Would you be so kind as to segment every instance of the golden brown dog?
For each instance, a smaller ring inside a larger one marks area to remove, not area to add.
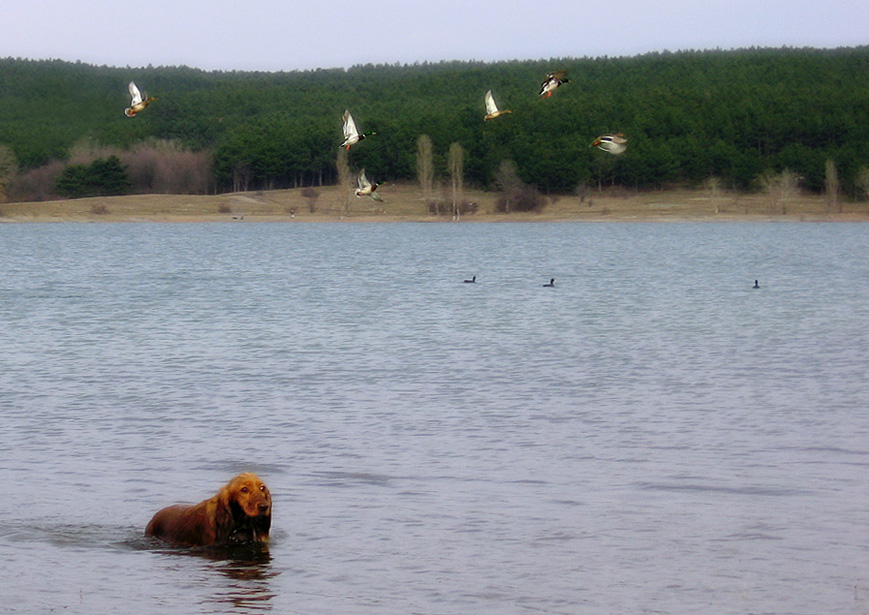
[[[259,477],[251,473],[244,473],[235,477],[214,496],[195,505],[172,505],[157,512],[146,527],[145,535],[157,537],[175,545],[186,546],[222,546],[249,543],[268,543],[271,520],[271,498],[269,490]]]

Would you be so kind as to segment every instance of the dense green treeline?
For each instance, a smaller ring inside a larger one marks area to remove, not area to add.
[[[452,143],[460,142],[466,154],[464,169],[467,182],[488,187],[502,160],[513,160],[522,179],[546,192],[573,191],[579,184],[613,184],[640,188],[699,183],[714,175],[734,188],[750,188],[763,172],[788,169],[801,175],[806,189],[823,190],[826,160],[834,160],[845,191],[855,193],[859,168],[869,166],[869,47],[832,50],[792,49],[657,53],[628,58],[594,58],[492,63],[462,62],[396,66],[384,65],[285,73],[209,72],[183,67],[129,69],[53,61],[0,60],[0,144],[11,147],[23,171],[68,158],[71,148],[83,139],[127,149],[148,139],[176,140],[192,150],[212,152],[213,185],[219,190],[297,186],[336,182],[335,158],[341,139],[341,113],[350,108],[360,128],[378,133],[350,151],[350,163],[378,181],[415,178],[416,141],[424,133],[434,142],[436,169],[445,177],[447,151]],[[129,79],[159,100],[134,119],[124,117]],[[620,131],[629,137],[629,150],[618,158],[588,147],[595,136]],[[543,76],[551,69],[569,69],[570,82],[545,101],[536,95]],[[490,88],[501,106],[514,113],[484,123],[483,93]]]

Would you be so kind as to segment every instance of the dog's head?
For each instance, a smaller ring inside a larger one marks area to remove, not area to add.
[[[268,542],[271,517],[271,497],[269,489],[259,477],[251,473],[244,473],[235,477],[219,491],[218,497],[223,513],[217,524],[225,532],[223,541],[231,543],[256,542]]]
[[[230,505],[234,504],[248,517],[271,517],[271,496],[269,490],[263,481],[256,475],[252,473],[243,473],[233,478],[223,489],[226,500]]]

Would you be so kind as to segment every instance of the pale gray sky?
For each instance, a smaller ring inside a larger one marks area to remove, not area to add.
[[[477,60],[486,61],[634,55],[652,51],[760,46],[831,47],[869,45],[869,0],[531,0],[438,0],[434,2],[386,0],[140,0],[4,0],[0,18],[0,57],[51,58],[111,66],[184,65],[211,70],[285,70],[342,67],[368,63],[407,63],[447,60]]]

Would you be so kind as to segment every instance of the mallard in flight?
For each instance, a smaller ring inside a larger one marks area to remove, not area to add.
[[[552,96],[553,91],[565,83],[570,81],[566,78],[567,74],[567,70],[562,70],[560,71],[556,71],[548,74],[542,83],[539,95],[544,97],[548,97]]]
[[[143,99],[143,97],[135,83],[132,80],[127,87],[131,96],[131,106],[124,111],[125,115],[129,117],[133,117],[144,109],[153,101],[157,99],[153,97],[147,97]]]
[[[364,196],[368,196],[374,200],[382,202],[382,198],[375,192],[379,184],[370,182],[367,178],[364,169],[363,169],[357,179],[357,188],[355,192],[356,197],[360,198]]]
[[[343,131],[345,139],[341,146],[349,150],[351,146],[359,142],[367,136],[377,134],[374,132],[369,131],[362,133],[359,132],[349,110],[345,110],[343,117]]]
[[[623,153],[626,149],[627,137],[626,139],[622,133],[618,133],[613,135],[602,135],[598,137],[592,142],[591,147],[596,147],[611,154],[617,155]]]
[[[494,100],[491,89],[485,94],[485,102],[487,114],[484,118],[486,121],[497,117],[504,114],[512,113],[512,110],[499,110]]]

